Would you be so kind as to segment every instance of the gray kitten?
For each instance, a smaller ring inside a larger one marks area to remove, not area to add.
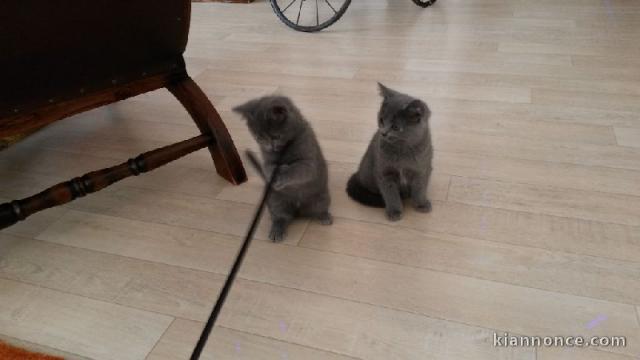
[[[262,167],[263,177],[268,179],[277,165],[276,163],[280,158],[281,164],[280,169],[273,185],[273,191],[267,202],[272,220],[272,225],[269,238],[274,241],[280,241],[284,238],[287,227],[296,216],[307,216],[317,218],[325,225],[332,224],[332,217],[329,211],[330,201],[328,186],[328,171],[326,162],[312,128],[289,98],[280,96],[267,96],[247,102],[233,109],[245,118],[251,133],[260,146],[264,163]]]
[[[378,117],[379,128],[372,140],[360,164],[359,169],[348,181],[347,192],[351,198],[367,206],[385,207],[387,218],[395,222],[402,217],[403,207],[403,199],[410,198],[415,209],[422,212],[431,212],[431,204],[426,195],[427,188],[432,169],[433,152],[428,121],[431,113],[427,105],[423,101],[390,89],[379,83],[379,87],[383,100]]]

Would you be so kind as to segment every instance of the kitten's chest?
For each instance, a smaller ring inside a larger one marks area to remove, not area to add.
[[[424,168],[420,168],[408,167],[410,168],[405,168],[399,169],[399,181],[401,186],[408,186],[413,182],[416,177],[420,177],[424,172]]]
[[[412,173],[418,172],[426,166],[425,160],[423,156],[411,157],[404,156],[400,156],[384,154],[379,161],[383,168],[394,168],[402,176],[406,176],[402,174],[406,174],[408,176]]]

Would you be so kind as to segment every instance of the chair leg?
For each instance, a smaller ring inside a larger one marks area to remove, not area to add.
[[[33,214],[42,210],[71,202],[75,199],[98,191],[126,178],[150,171],[169,163],[195,151],[199,150],[214,142],[211,134],[203,134],[196,137],[144,153],[119,165],[92,172],[65,182],[53,186],[37,194],[27,198],[6,203],[0,205],[0,229],[6,228],[24,219]]]
[[[168,85],[167,88],[181,103],[189,113],[199,129],[204,134],[212,134],[215,140],[209,148],[217,171],[220,175],[228,181],[237,185],[247,181],[247,176],[240,157],[229,133],[219,114],[204,92],[200,88],[189,76],[175,83]]]

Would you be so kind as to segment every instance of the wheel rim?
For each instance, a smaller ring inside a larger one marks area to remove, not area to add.
[[[288,25],[299,30],[312,30],[324,28],[334,22],[345,11],[349,1],[345,0],[273,0],[274,8],[283,21]]]
[[[437,0],[413,0],[415,3],[421,6],[426,7],[433,5],[436,1]]]

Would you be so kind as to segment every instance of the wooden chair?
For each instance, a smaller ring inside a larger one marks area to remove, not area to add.
[[[22,0],[1,2],[0,7],[0,65],[3,75],[0,81],[0,139],[15,139],[69,116],[160,88],[166,88],[177,98],[190,114],[199,130],[200,135],[184,141],[142,154],[119,165],[89,173],[52,187],[31,197],[0,205],[0,229],[12,225],[38,211],[72,201],[76,198],[102,189],[122,179],[152,170],[197,150],[208,147],[218,173],[231,183],[238,184],[246,181],[246,175],[240,158],[229,134],[217,111],[199,87],[187,74],[183,55],[187,42],[190,20],[190,0],[131,0],[123,1],[101,0],[60,0],[54,1]]]

